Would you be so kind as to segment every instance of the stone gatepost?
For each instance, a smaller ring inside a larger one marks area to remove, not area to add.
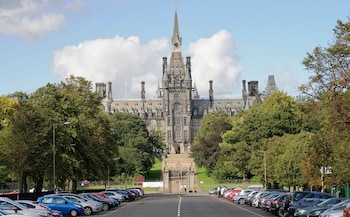
[[[168,193],[170,192],[169,185],[169,170],[163,170],[163,191],[164,193]]]
[[[188,192],[190,192],[194,193],[198,190],[196,189],[195,188],[195,172],[194,170],[190,170],[188,176],[189,180],[188,181],[189,185]]]

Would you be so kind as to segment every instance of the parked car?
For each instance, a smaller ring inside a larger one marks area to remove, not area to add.
[[[93,193],[83,193],[79,194],[79,195],[87,199],[92,199],[94,200],[102,203],[102,211],[106,211],[112,208],[114,208],[114,202],[108,199],[102,198]]]
[[[228,196],[227,194],[227,200],[232,201],[234,196],[239,195],[237,194],[243,190],[244,189],[238,188],[234,189]]]
[[[129,188],[125,189],[125,190],[130,192],[134,194],[136,198],[136,199],[140,199],[142,196],[142,194],[138,189]]]
[[[113,198],[111,198],[107,196],[106,196],[103,194],[99,192],[95,193],[92,194],[96,194],[95,195],[106,200],[109,200],[112,205],[112,208],[118,207],[120,204],[121,203],[117,200]]]
[[[110,197],[119,201],[120,202],[128,201],[127,200],[127,196],[122,194],[123,193],[119,193],[115,191],[104,191],[100,192],[100,193],[108,197]]]
[[[39,197],[37,200],[39,204],[42,204],[51,208],[52,209],[61,211],[63,215],[69,215],[73,217],[75,217],[79,215],[84,215],[84,209],[83,205],[74,202],[62,196],[58,195],[46,195],[42,197]]]
[[[89,200],[81,196],[74,194],[68,194],[62,193],[64,194],[58,194],[72,201],[80,204],[83,205],[84,209],[84,214],[87,216],[91,215],[92,213],[96,213],[102,211],[102,203],[95,201]]]
[[[214,187],[210,189],[208,193],[209,193],[209,195],[213,194],[217,194],[217,187]]]
[[[345,207],[339,207],[335,208],[332,208],[325,210],[317,216],[322,217],[343,217]]]
[[[15,200],[19,203],[28,208],[33,209],[42,209],[47,210],[51,212],[52,217],[63,217],[63,215],[60,211],[56,210],[52,210],[52,209],[42,204],[40,204],[36,201],[28,200]]]
[[[227,197],[231,192],[232,194],[232,191],[236,188],[228,188],[223,192],[222,197],[223,197],[227,199]]]
[[[254,207],[259,208],[260,204],[260,200],[265,196],[268,194],[269,194],[269,192],[264,190],[265,191],[261,191],[254,196],[252,202],[251,206],[252,205]]]
[[[295,211],[294,216],[297,217],[307,217],[311,212],[319,214],[320,212],[325,210],[331,207],[336,204],[338,204],[346,200],[350,200],[346,198],[330,198],[316,205],[302,208],[297,208]]]
[[[30,209],[15,201],[9,198],[5,197],[0,197],[0,210],[5,210],[7,213],[12,214],[17,214],[32,215],[36,215],[39,217],[52,217],[51,212],[47,210],[31,209]]]
[[[132,192],[125,189],[118,189],[114,188],[116,189],[108,189],[108,191],[113,191],[120,194],[124,195],[124,201],[128,202],[136,200],[135,199],[135,194]]]
[[[249,193],[245,199],[245,204],[250,205],[251,207],[252,201],[253,199],[256,194],[260,192],[258,191],[254,191],[254,190],[250,193]]]
[[[137,187],[134,187],[126,189],[129,190],[137,192],[139,195],[139,197],[143,197],[144,195],[144,190],[141,188]]]
[[[266,195],[261,202],[260,206],[262,210],[269,211],[270,213],[271,209],[271,205],[275,200],[276,199],[282,194],[285,194],[282,192],[270,192],[270,194]]]
[[[273,215],[274,214],[278,216],[280,212],[281,209],[283,209],[283,202],[285,199],[285,198],[289,197],[289,193],[284,192],[284,193],[281,194],[271,202],[270,209],[270,211]]]
[[[294,216],[294,213],[297,208],[301,208],[316,205],[322,202],[327,199],[331,198],[333,196],[331,195],[323,192],[303,191],[295,191],[290,194],[290,196],[289,205],[287,210],[289,216]]]
[[[345,209],[344,207],[343,213],[343,217],[350,217],[350,207],[346,207]]]
[[[345,200],[339,203],[327,208],[328,209],[321,209],[312,211],[307,215],[310,217],[318,217],[326,215],[329,217],[341,216],[342,217],[344,213],[345,212],[343,212],[346,207],[349,207],[350,203],[350,202],[349,198],[348,200]],[[338,211],[340,210],[341,212]],[[341,213],[342,211],[343,213]]]
[[[240,204],[245,204],[245,200],[248,196],[253,190],[249,189],[246,189],[242,190],[239,192],[234,196],[233,195],[232,201],[235,202],[239,203]]]
[[[35,214],[29,213],[31,214],[23,214],[25,213],[21,214],[11,214],[5,211],[6,210],[1,210],[0,208],[0,216],[7,217],[38,217],[38,215],[34,213]]]

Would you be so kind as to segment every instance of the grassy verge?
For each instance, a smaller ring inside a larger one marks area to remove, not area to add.
[[[202,193],[203,192],[208,192],[211,188],[219,186],[233,187],[238,188],[248,188],[248,186],[253,185],[257,185],[262,183],[243,182],[240,180],[236,180],[221,182],[216,181],[213,177],[209,177],[206,173],[206,169],[204,168],[196,167],[197,171],[198,185]]]
[[[202,167],[197,167],[196,170],[197,178],[198,182],[199,192],[207,192],[212,188],[218,186],[234,187],[239,188],[246,188],[250,185],[260,184],[259,183],[255,183],[249,182],[243,183],[239,181],[234,181],[220,182],[216,181],[213,177],[209,177],[206,173],[206,169]],[[145,181],[148,182],[155,182],[162,181],[162,164],[160,160],[157,160],[155,164],[153,166],[149,174],[145,177]],[[159,192],[159,188],[146,187],[148,188],[144,188],[145,193],[155,193]],[[100,186],[93,185],[95,186],[90,186],[85,189],[103,189],[106,187],[102,185]],[[111,185],[110,187],[120,188],[127,187],[132,187],[132,184],[128,185],[129,186],[122,185],[118,184],[120,185]]]
[[[161,160],[157,159],[151,170],[147,176],[146,175],[145,179],[147,182],[160,181],[162,176],[162,164]]]

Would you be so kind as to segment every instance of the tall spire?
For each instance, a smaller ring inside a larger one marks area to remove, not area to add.
[[[181,50],[182,40],[181,36],[180,35],[179,26],[178,22],[177,11],[175,11],[174,25],[172,41],[172,47],[174,51],[176,50],[180,51]]]
[[[178,83],[178,82],[183,81],[184,81],[185,77],[186,70],[182,55],[181,47],[182,43],[182,39],[180,36],[180,34],[178,22],[177,11],[175,11],[174,25],[174,29],[172,39],[172,50],[169,67],[168,69],[168,73],[170,80],[175,81],[177,81],[178,86],[181,83]],[[190,78],[190,76],[187,77]],[[164,76],[163,79],[164,81]],[[191,80],[186,80],[189,81]],[[191,83],[190,81],[189,84]]]

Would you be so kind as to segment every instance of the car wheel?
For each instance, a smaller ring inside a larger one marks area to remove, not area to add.
[[[92,208],[88,207],[85,207],[84,209],[84,213],[87,217],[88,216],[92,214]]]
[[[109,210],[109,208],[108,204],[104,203],[102,206],[102,210],[105,211]]]
[[[71,210],[70,213],[71,217],[76,217],[78,214],[77,210]]]
[[[239,205],[240,204],[244,204],[245,203],[244,198],[243,200],[242,198],[238,200]]]

